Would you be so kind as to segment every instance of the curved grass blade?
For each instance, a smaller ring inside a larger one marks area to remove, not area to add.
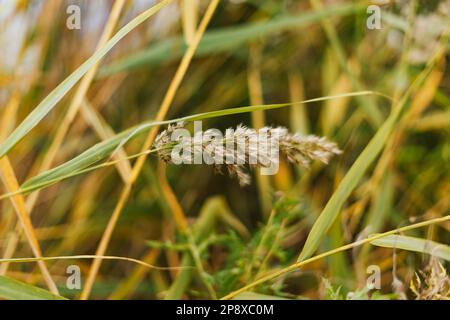
[[[119,41],[140,24],[174,0],[163,0],[132,20],[116,33],[104,46],[99,49],[68,77],[55,88],[22,122],[6,139],[0,146],[0,158],[4,156],[30,131],[45,117],[75,84],[81,79],[84,74],[110,51]]]
[[[10,300],[67,300],[64,297],[52,294],[52,293],[46,290],[30,285],[5,276],[0,276],[0,298]]]
[[[293,105],[324,101],[332,99],[342,98],[363,95],[375,94],[382,95],[377,93],[369,91],[358,92],[329,96],[297,102],[278,104],[251,106],[227,109],[209,112],[193,115],[171,120],[147,122],[133,128],[128,129],[120,133],[109,139],[99,143],[90,148],[78,156],[59,166],[50,170],[44,172],[30,179],[21,185],[20,189],[24,192],[30,192],[51,185],[68,176],[73,176],[77,173],[102,160],[109,156],[119,147],[132,138],[137,136],[142,133],[149,131],[152,127],[166,125],[182,121],[186,122],[236,114],[245,113],[261,110],[265,110],[281,108]]]
[[[243,292],[247,292],[261,284],[293,271],[297,270],[305,265],[335,254],[342,252],[370,243],[375,240],[391,235],[394,235],[399,233],[408,231],[427,226],[445,222],[450,220],[450,215],[448,215],[443,217],[431,219],[403,227],[379,234],[374,235],[342,246],[295,263],[280,270],[274,271],[244,286],[237,290],[232,292],[221,298],[221,300],[226,300],[234,297]]]
[[[376,133],[369,143],[356,160],[335,191],[314,224],[308,236],[304,246],[299,256],[298,261],[302,261],[312,256],[317,249],[338,216],[343,205],[362,178],[369,167],[380,153],[384,147],[400,116],[407,105],[412,92],[422,84],[434,68],[438,59],[440,59],[445,51],[442,46],[436,53],[435,57],[416,79],[400,101],[393,107],[392,112]]]
[[[215,53],[227,52],[253,40],[272,35],[285,30],[293,29],[310,24],[325,18],[349,15],[366,10],[364,4],[355,4],[353,3],[330,6],[321,10],[305,12],[297,15],[287,15],[275,18],[272,20],[255,23],[251,23],[234,27],[229,27],[213,31],[206,32],[196,52],[197,57]],[[109,76],[115,73],[125,71],[136,68],[143,65],[156,65],[163,62],[181,58],[187,49],[187,45],[183,37],[181,36],[168,39],[155,44],[144,50],[135,54],[130,55],[102,68],[99,73],[99,77]]]
[[[388,248],[394,248],[416,252],[427,254],[450,261],[450,246],[435,242],[430,240],[419,238],[406,236],[396,235],[390,235],[388,236],[371,241],[371,244],[376,246]]]
[[[0,259],[1,263],[7,262],[12,263],[23,263],[43,261],[73,260],[82,259],[91,259],[100,258],[106,260],[110,260],[125,261],[134,263],[150,269],[163,270],[167,271],[168,270],[174,270],[193,269],[193,266],[181,267],[161,267],[149,264],[143,261],[136,259],[127,257],[119,256],[110,256],[88,255],[75,255],[71,256],[56,256],[48,257],[18,258]]]

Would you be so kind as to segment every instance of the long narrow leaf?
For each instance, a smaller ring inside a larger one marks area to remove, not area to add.
[[[21,190],[28,192],[45,187],[58,182],[58,179],[63,179],[68,176],[73,176],[73,172],[78,172],[102,160],[109,156],[119,147],[129,140],[140,134],[148,131],[153,127],[184,121],[185,122],[190,121],[201,120],[223,116],[251,112],[259,110],[265,110],[281,108],[297,104],[303,104],[328,100],[332,99],[371,94],[377,94],[369,91],[358,92],[324,97],[298,102],[253,106],[234,108],[203,113],[166,121],[148,122],[120,133],[109,139],[95,145],[78,156],[67,162],[55,168],[42,173],[28,180],[21,186]]]
[[[135,28],[168,4],[174,0],[162,0],[162,1],[136,17],[116,33],[104,46],[99,49],[68,77],[55,88],[24,120],[6,139],[0,146],[0,158],[7,154],[19,141],[41,121],[83,76],[94,65],[104,56],[124,37]]]
[[[311,229],[304,246],[299,256],[298,261],[302,261],[312,256],[317,249],[337,217],[344,203],[358,184],[370,166],[383,149],[400,116],[405,108],[412,93],[417,87],[423,83],[434,67],[436,62],[443,55],[443,50],[439,50],[435,58],[417,78],[398,104],[393,109],[390,115],[376,133],[369,143],[356,160],[335,191]]]
[[[250,41],[275,34],[282,31],[301,27],[315,22],[325,18],[343,16],[355,13],[360,12],[367,7],[362,4],[355,4],[353,3],[330,6],[322,10],[304,12],[295,16],[291,15],[287,15],[275,18],[272,20],[225,28],[207,32],[202,39],[196,54],[197,57],[215,53],[227,52],[236,48]],[[144,50],[121,59],[103,68],[99,74],[101,77],[128,70],[144,65],[153,65],[180,58],[187,49],[187,45],[182,36],[179,36],[162,41]]]
[[[371,242],[372,245],[389,248],[396,248],[416,252],[428,254],[434,256],[450,261],[450,246],[435,242],[430,240],[419,238],[406,236],[396,235],[392,235],[377,239]]]
[[[57,295],[55,295],[48,291],[25,283],[12,279],[8,277],[0,276],[0,298],[10,300],[66,300],[65,298]]]

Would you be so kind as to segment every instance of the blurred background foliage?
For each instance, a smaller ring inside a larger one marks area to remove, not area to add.
[[[417,87],[381,154],[371,165],[351,195],[318,250],[326,251],[373,234],[450,214],[450,73],[446,70],[449,54],[448,30],[450,19],[450,1],[383,1],[381,29],[370,30],[366,27],[368,2],[343,0],[222,0],[218,5],[167,115],[167,119],[239,106],[291,102],[323,96],[367,90],[380,92],[398,101],[442,46],[444,50],[421,86]],[[264,111],[263,124],[272,126],[283,125],[295,132],[325,136],[336,142],[344,152],[327,166],[315,163],[309,171],[283,162],[277,175],[262,179],[255,176],[252,185],[244,188],[229,176],[215,174],[212,167],[164,165],[151,154],[137,178],[107,247],[107,255],[133,257],[161,267],[195,266],[180,270],[152,270],[128,262],[104,260],[89,297],[94,299],[219,298],[266,274],[292,264],[300,253],[310,229],[344,176],[389,114],[394,103],[380,96],[364,95]],[[208,0],[176,0],[131,32],[103,59],[83,101],[93,118],[77,113],[50,167],[66,162],[108,136],[155,118],[170,83],[208,5]],[[0,132],[2,140],[63,80],[93,54],[115,1],[0,0]],[[415,298],[409,287],[415,273],[429,265],[430,256],[366,245],[320,260],[257,287],[256,292],[275,297],[332,299],[345,297],[349,291],[361,298]],[[121,193],[123,180],[114,165],[68,179],[40,192],[30,218],[45,256],[94,254]],[[58,129],[63,125],[74,89],[8,155],[19,184],[36,175]],[[5,259],[11,256],[11,238],[19,235],[13,206],[4,198],[0,204],[0,253]],[[78,298],[81,291],[65,289],[66,266],[74,263],[81,267],[83,283],[92,265],[90,260],[59,260],[46,263],[63,297]],[[34,263],[2,264],[0,274],[45,288],[41,273]],[[243,124],[258,127],[258,121],[252,113],[204,120],[203,127],[223,129]],[[116,30],[154,4],[153,0],[125,0]],[[410,235],[449,244],[449,222],[412,231]],[[379,291],[364,292],[368,265],[380,266],[383,286]],[[66,26],[68,4],[81,7],[81,30],[69,30]],[[25,238],[21,235],[13,257],[29,257],[33,255]],[[131,139],[124,148],[128,155],[139,153],[145,136]],[[189,232],[180,227],[180,216],[188,222]],[[129,167],[122,165],[125,176]]]

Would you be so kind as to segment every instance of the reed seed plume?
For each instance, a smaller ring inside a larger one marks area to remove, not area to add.
[[[189,300],[232,299],[240,300],[373,300],[450,299],[449,263],[450,259],[450,67],[450,0],[309,0],[301,1],[249,0],[114,0],[100,1],[74,0],[34,1],[0,0],[0,299],[77,299],[84,300],[159,299],[184,301],[180,317],[188,316]],[[244,304],[229,314],[251,312]],[[269,304],[273,317],[281,317],[276,307]]]
[[[336,144],[323,137],[312,135],[304,136],[297,133],[290,133],[286,127],[264,127],[258,130],[241,125],[237,125],[236,129],[228,128],[223,136],[214,129],[209,129],[204,132],[196,132],[193,137],[175,133],[180,129],[185,130],[183,122],[173,125],[169,125],[167,129],[161,132],[155,140],[154,148],[158,150],[159,157],[167,163],[181,164],[173,159],[175,149],[187,151],[182,154],[181,159],[183,164],[194,164],[205,163],[213,166],[219,172],[227,171],[229,175],[237,177],[241,186],[249,185],[252,181],[247,169],[278,167],[280,153],[286,157],[289,162],[308,168],[315,159],[327,165],[331,157],[343,153]],[[203,155],[204,161],[195,161],[194,155]]]

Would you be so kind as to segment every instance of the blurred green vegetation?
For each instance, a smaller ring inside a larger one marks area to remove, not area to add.
[[[448,267],[450,192],[450,74],[445,67],[449,59],[450,1],[387,1],[381,7],[382,29],[371,30],[366,27],[368,2],[343,0],[275,0],[223,1],[193,0],[163,1],[148,11],[157,1],[58,1],[5,1],[0,2],[0,173],[2,180],[0,210],[0,259],[39,256],[50,257],[98,254],[133,258],[168,269],[154,269],[128,261],[89,259],[60,259],[36,262],[0,263],[0,298],[56,297],[33,286],[51,289],[54,281],[61,295],[71,299],[180,299],[219,298],[232,294],[239,298],[338,299],[412,299],[419,296],[409,288],[417,272],[434,265],[426,242],[443,246],[443,268]],[[153,152],[142,157],[142,147],[154,140],[155,128],[164,129],[168,122],[161,122],[218,110],[217,115],[203,120],[203,128],[227,129],[242,123],[248,126],[285,126],[294,132],[328,137],[344,151],[326,166],[315,162],[309,170],[281,161],[279,173],[262,180],[254,170],[251,186],[240,187],[238,181],[205,165],[164,165]],[[316,260],[292,271],[289,267],[297,262],[377,234],[427,220],[429,224],[408,231],[399,247],[383,238]],[[72,264],[80,266],[84,286],[80,291],[66,289],[66,267]],[[66,8],[70,3],[81,7],[81,30],[68,30]],[[367,266],[376,265],[381,269],[381,289],[366,290]],[[76,69],[94,55],[98,43],[106,56],[81,69]],[[242,292],[235,291],[264,277],[271,279]],[[105,41],[125,30],[117,44]],[[39,106],[47,109],[38,117],[30,113]],[[251,106],[240,114],[231,108]],[[279,108],[254,106],[285,103]],[[20,289],[32,296],[17,296]],[[306,104],[300,101],[325,97]],[[141,21],[132,19],[144,12]],[[101,33],[109,35],[102,43]]]

